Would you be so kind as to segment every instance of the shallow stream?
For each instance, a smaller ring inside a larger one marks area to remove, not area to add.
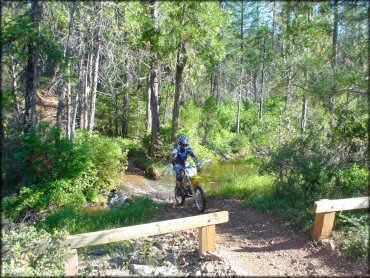
[[[201,185],[206,192],[210,188],[215,189],[222,186],[230,185],[235,177],[242,176],[246,178],[249,176],[258,174],[258,168],[264,160],[248,156],[250,157],[241,157],[219,162],[212,162],[211,164],[204,166],[198,174],[198,179]],[[168,174],[162,173],[161,179],[156,181],[135,173],[126,173],[123,178],[121,185],[117,187],[124,195],[134,193],[137,195],[149,196],[155,200],[160,201],[167,201],[173,197],[173,190],[175,182],[175,175],[173,171],[168,171]],[[90,212],[98,212],[105,209],[103,207],[98,207],[92,206],[85,209]]]
[[[216,188],[222,186],[230,184],[236,176],[247,176],[251,175],[258,174],[258,168],[262,161],[261,159],[257,159],[253,157],[240,157],[221,162],[211,163],[213,164],[204,167],[199,174],[199,179],[200,183],[208,187]]]

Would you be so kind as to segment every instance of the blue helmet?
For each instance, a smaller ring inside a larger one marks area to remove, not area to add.
[[[185,146],[189,145],[189,138],[186,136],[180,136],[178,140],[178,141],[181,146]]]

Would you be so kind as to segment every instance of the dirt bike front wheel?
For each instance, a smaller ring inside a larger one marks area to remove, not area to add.
[[[194,189],[194,199],[195,205],[198,211],[202,213],[203,212],[205,211],[206,207],[206,196],[203,190],[200,186],[195,186]]]
[[[184,204],[185,200],[185,196],[182,194],[181,190],[182,189],[178,187],[180,186],[175,186],[175,200],[177,205],[182,206]]]

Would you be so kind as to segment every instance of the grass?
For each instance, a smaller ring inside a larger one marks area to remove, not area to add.
[[[131,203],[122,206],[116,209],[106,210],[91,212],[82,209],[72,208],[65,208],[54,213],[46,217],[44,221],[39,223],[38,226],[48,231],[64,228],[71,234],[90,232],[127,226],[145,223],[149,222],[154,219],[157,213],[161,213],[163,207],[148,198],[135,198]]]
[[[271,175],[258,175],[258,170],[257,167],[254,173],[243,175],[234,176],[231,182],[217,188],[213,188],[209,186],[204,186],[208,197],[234,198],[243,200],[242,205],[243,208],[251,207],[265,213],[272,213],[277,215],[283,219],[288,221],[290,227],[295,230],[310,230],[313,226],[313,215],[311,202],[299,196],[288,195],[281,198],[275,195],[275,186],[274,181],[275,177]],[[247,163],[254,163],[253,159],[248,159]]]
[[[289,195],[283,197],[279,197],[272,193],[272,194],[246,200],[242,203],[242,207],[246,208],[251,207],[259,211],[267,213],[272,213],[287,221],[290,228],[297,230],[310,231],[313,226],[313,218],[312,203],[308,200],[304,199],[300,196]]]
[[[337,214],[335,223],[334,230],[337,230],[336,236],[341,243],[340,249],[342,253],[346,256],[351,258],[355,258],[367,261],[369,257],[369,223],[370,217],[367,211],[345,211]]]
[[[245,199],[258,198],[264,196],[270,196],[273,192],[273,177],[268,175],[260,176],[254,174],[250,175],[246,175],[238,176],[234,177],[231,183],[224,185],[220,187],[214,188],[207,187],[206,190],[208,196],[212,197],[235,198],[245,200]]]

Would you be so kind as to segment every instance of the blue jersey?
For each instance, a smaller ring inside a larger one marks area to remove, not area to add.
[[[173,150],[173,154],[172,165],[176,165],[177,164],[182,166],[185,167],[189,155],[191,156],[193,160],[197,163],[198,161],[195,154],[194,153],[190,147],[184,147],[186,148],[176,146],[175,147]]]

